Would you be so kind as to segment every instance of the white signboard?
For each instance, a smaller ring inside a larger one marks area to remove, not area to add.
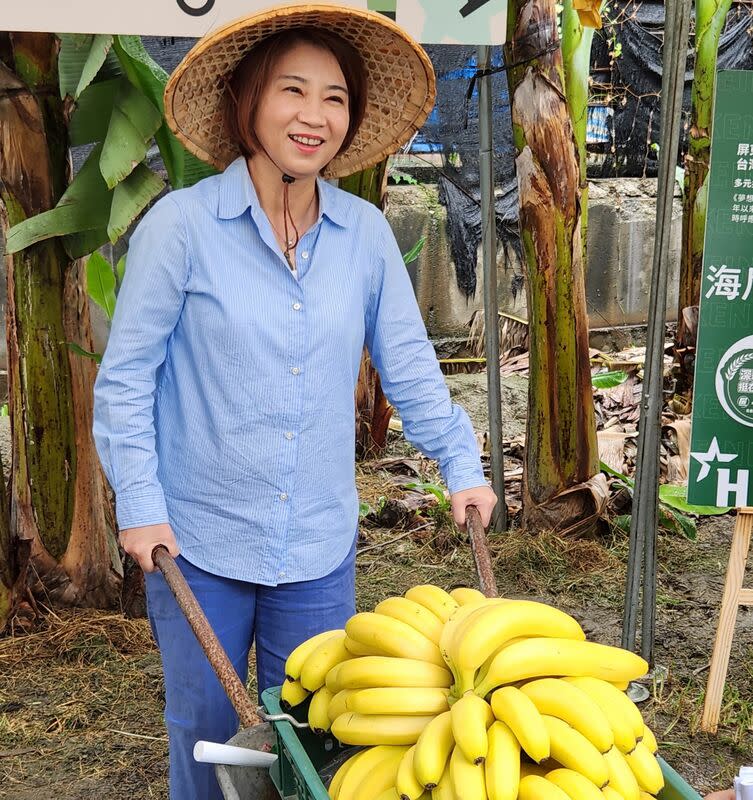
[[[0,0],[0,30],[75,33],[99,33],[199,37],[216,28],[245,15],[265,9],[274,4],[274,0]],[[502,44],[505,34],[506,3],[501,0],[318,0],[335,5],[394,12],[398,23],[415,38],[424,43]],[[305,5],[307,0],[287,0],[288,5]]]
[[[507,3],[496,0],[470,0],[464,3],[457,0],[398,0],[397,5],[396,21],[416,39],[424,43],[466,44],[490,45],[503,43],[505,39]]]
[[[0,12],[0,29],[76,33],[99,33],[199,37],[216,28],[238,18],[276,5],[274,0],[28,0],[21,2],[3,0]],[[367,8],[367,0],[331,0],[332,5]],[[304,0],[288,0],[287,5],[305,5]]]

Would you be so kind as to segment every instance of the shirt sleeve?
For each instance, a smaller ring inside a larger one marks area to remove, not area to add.
[[[105,472],[115,493],[117,518],[120,529],[169,522],[164,494],[157,476],[158,461],[155,444],[154,405],[158,371],[165,360],[168,342],[182,311],[189,264],[185,227],[180,209],[174,199],[167,195],[149,211],[131,237],[125,275],[118,297],[107,346],[98,373],[94,390],[94,440]]]
[[[394,236],[386,220],[379,214],[379,262],[375,269],[366,319],[366,346],[379,373],[386,396],[399,411],[405,437],[428,456],[437,461],[446,484],[451,493],[486,484],[473,428],[465,411],[452,402],[433,347],[429,341],[405,264]]]

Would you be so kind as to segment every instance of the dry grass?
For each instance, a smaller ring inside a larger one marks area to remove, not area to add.
[[[167,747],[161,716],[162,680],[158,656],[146,620],[127,620],[119,615],[99,612],[69,611],[49,615],[40,629],[26,636],[0,640],[0,797],[47,800],[57,795],[65,798],[104,797],[164,797]]]

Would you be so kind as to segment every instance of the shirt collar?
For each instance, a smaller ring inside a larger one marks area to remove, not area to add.
[[[260,208],[258,197],[246,165],[244,157],[240,156],[227,167],[220,177],[218,204],[218,218],[223,219],[239,218],[249,207],[254,211]],[[340,227],[346,227],[348,216],[348,205],[342,191],[320,178],[317,181],[320,203],[320,216],[324,216]]]

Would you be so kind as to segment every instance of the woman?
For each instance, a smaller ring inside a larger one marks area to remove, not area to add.
[[[95,437],[104,467],[116,494],[120,542],[145,570],[150,621],[161,652],[166,683],[166,719],[170,741],[170,797],[179,800],[221,798],[211,770],[190,757],[196,739],[225,741],[237,730],[237,718],[159,573],[153,573],[152,549],[162,543],[176,559],[243,680],[250,646],[255,641],[259,691],[282,682],[284,660],[293,647],[316,632],[341,627],[354,610],[354,564],[358,506],[354,478],[354,392],[363,346],[368,347],[388,397],[400,411],[406,436],[439,463],[451,494],[455,518],[463,525],[467,505],[477,505],[487,525],[496,499],[485,482],[472,429],[465,413],[451,403],[393,235],[379,210],[320,179],[348,174],[377,162],[408,138],[423,121],[433,104],[434,79],[426,54],[393,23],[379,15],[328,6],[272,9],[221,29],[196,45],[167,85],[166,108],[171,127],[188,148],[225,171],[188,189],[171,193],[153,206],[131,239],[127,269],[95,391]]]

